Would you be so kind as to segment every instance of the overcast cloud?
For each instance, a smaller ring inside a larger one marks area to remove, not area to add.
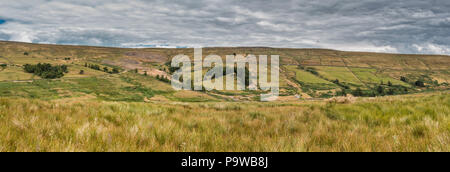
[[[127,47],[146,47],[163,46],[167,47],[252,46],[260,46],[302,48],[326,48],[342,50],[408,53],[450,54],[450,1],[446,0],[327,0],[172,0],[0,0],[0,40],[5,40],[40,43],[89,45]]]

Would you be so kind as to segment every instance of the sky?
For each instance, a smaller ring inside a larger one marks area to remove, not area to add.
[[[256,0],[0,0],[0,40],[40,43],[124,47],[223,47],[227,46],[305,48],[324,48],[348,51],[361,51],[418,54],[450,54],[450,1],[445,0]]]

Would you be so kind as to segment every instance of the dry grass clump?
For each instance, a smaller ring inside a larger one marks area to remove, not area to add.
[[[344,96],[329,98],[331,99],[327,99],[327,102],[333,104],[350,104],[356,102],[356,100],[357,98],[349,94],[348,95],[344,97]]]

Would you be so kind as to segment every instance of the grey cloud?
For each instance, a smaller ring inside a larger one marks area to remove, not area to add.
[[[244,1],[236,0],[225,1],[221,0],[101,0],[94,1],[82,0],[37,0],[33,1],[23,0],[0,0],[0,19],[8,18],[8,22],[0,25],[0,39],[31,42],[131,47],[135,45],[152,45],[167,44],[177,46],[262,46],[304,48],[327,48],[343,50],[412,53],[450,54],[450,1],[442,0],[423,1],[419,0],[314,0],[248,0]]]

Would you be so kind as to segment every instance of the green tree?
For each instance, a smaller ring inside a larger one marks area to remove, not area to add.
[[[359,88],[358,87],[355,91],[354,90],[352,94],[355,96],[363,96],[363,93],[361,89]]]
[[[84,74],[84,70],[80,70],[79,74],[82,75]]]
[[[384,89],[380,84],[377,88],[377,90],[378,94],[383,95],[384,95]]]
[[[119,69],[117,68],[113,68],[112,73],[116,73],[115,74],[119,73]]]
[[[406,77],[402,76],[401,76],[400,80],[404,82],[408,82],[408,79]]]
[[[45,63],[43,64],[39,63],[35,65],[27,64],[25,64],[24,67],[25,72],[30,73],[32,73],[41,77],[42,78],[46,79],[50,79],[59,78],[64,76],[64,73],[68,73],[68,68],[66,65],[56,66],[52,66],[51,64]]]

